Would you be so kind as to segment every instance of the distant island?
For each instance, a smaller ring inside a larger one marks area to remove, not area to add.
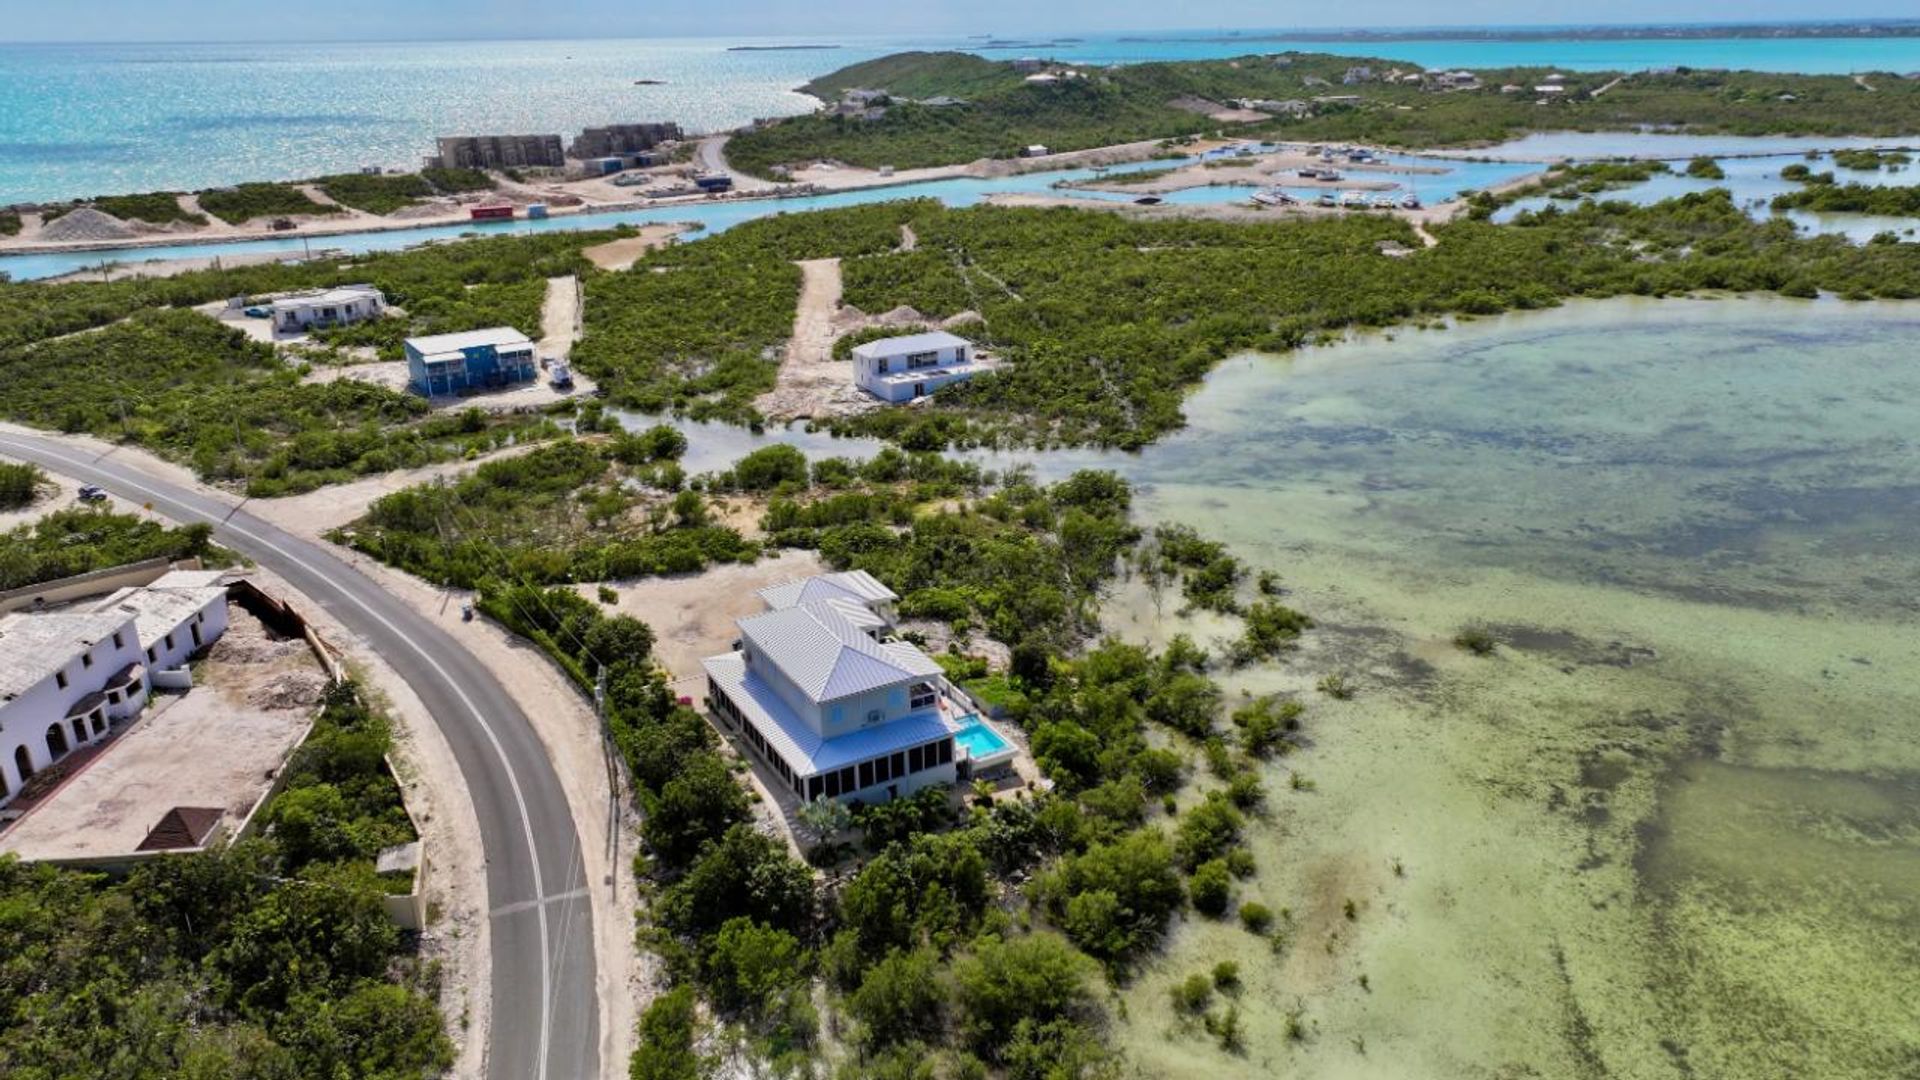
[[[1920,36],[1920,20],[1848,21],[1844,22],[1559,26],[1555,27],[1420,27],[1365,29],[1308,29],[1254,33],[1234,32],[1223,35],[1163,37],[1122,37],[1124,43],[1263,41],[1318,42],[1651,40],[1720,39],[1878,38]]]
[[[836,44],[793,44],[789,45],[744,45],[728,47],[727,52],[790,51],[826,51],[839,49],[843,46]]]

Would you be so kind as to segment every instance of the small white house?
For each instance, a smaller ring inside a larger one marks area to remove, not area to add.
[[[892,639],[891,605],[899,598],[865,571],[850,571],[785,583],[759,592],[769,611],[740,620],[738,650],[702,661],[708,678],[708,703],[724,727],[736,733],[770,773],[773,786],[801,803],[818,798],[880,802],[1007,764],[1018,751],[950,687],[939,664],[909,642]]]
[[[383,293],[372,285],[358,284],[314,292],[297,294],[274,300],[271,306],[271,317],[274,329],[285,332],[297,332],[311,329],[345,325],[379,317],[384,313],[386,305]]]
[[[925,396],[949,384],[969,378],[987,367],[974,359],[972,344],[965,339],[947,332],[931,332],[867,342],[854,348],[855,380],[858,386],[884,401],[897,403]]]
[[[1049,156],[1051,152],[1048,146],[1041,144],[1032,144],[1022,149],[1019,155],[1025,158],[1037,158]]]
[[[18,612],[0,617],[0,806],[11,801],[31,776],[64,758],[75,749],[104,740],[116,725],[137,715],[146,704],[155,676],[182,668],[191,655],[217,639],[227,627],[226,590],[214,583],[220,573],[173,571],[146,587],[127,589],[56,612]]]

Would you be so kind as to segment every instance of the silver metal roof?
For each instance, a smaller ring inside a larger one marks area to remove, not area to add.
[[[798,776],[807,777],[940,739],[954,733],[958,728],[935,710],[915,714],[831,739],[823,739],[795,714],[777,692],[748,667],[738,652],[705,659],[702,664],[711,678],[748,717],[773,750]]]
[[[880,644],[829,603],[810,603],[743,619],[737,623],[746,642],[812,701],[823,703],[899,684],[914,678],[942,674],[940,666],[909,643]]]
[[[782,582],[759,590],[758,594],[770,610],[782,610],[806,603],[845,599],[869,608],[878,603],[889,603],[899,599],[898,595],[865,570],[853,570]]]
[[[525,346],[531,349],[532,343],[524,334],[510,327],[496,327],[479,330],[408,338],[405,343],[415,351],[425,356],[458,352],[466,349],[490,345],[499,348]]]

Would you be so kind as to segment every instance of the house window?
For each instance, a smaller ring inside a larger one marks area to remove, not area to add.
[[[116,690],[110,690],[107,694],[107,699],[110,704],[119,704],[121,701],[120,693]]]
[[[83,668],[90,668],[93,664],[93,658],[90,650],[82,653],[82,658]]]
[[[68,679],[63,670],[55,673],[56,686],[61,689],[67,688],[68,684]]]
[[[851,765],[841,769],[838,774],[841,786],[842,792],[851,792],[855,790],[855,770]]]
[[[907,358],[907,366],[909,371],[938,366],[939,362],[939,351],[930,351],[914,354],[910,354]]]
[[[150,664],[156,661],[156,656],[155,651],[152,647],[145,649],[145,655],[147,660]]]
[[[911,690],[910,709],[919,710],[933,706],[937,699],[937,694],[932,683],[919,683],[912,686]]]
[[[874,762],[870,761],[859,764],[859,784],[862,789],[873,786],[876,782],[874,770]]]
[[[172,635],[169,633],[163,637],[163,644],[166,649],[170,651],[175,647]]]
[[[882,757],[875,760],[875,782],[883,784],[892,779],[892,773],[890,765],[890,758]]]
[[[950,738],[938,743],[938,764],[948,764],[952,762],[953,758],[953,742]]]
[[[839,781],[839,773],[828,773],[825,778],[825,793],[828,798],[836,798],[842,793]]]
[[[189,627],[191,637],[196,648],[203,644],[201,631],[199,625],[195,624]]]
[[[906,756],[904,752],[895,752],[891,758],[892,773],[895,778],[907,775],[906,762]]]
[[[865,725],[870,726],[876,725],[884,721],[885,717],[882,709],[872,709],[866,714]]]
[[[116,650],[124,647],[124,642],[122,632],[115,631],[112,637],[113,644]]]
[[[910,773],[917,773],[924,768],[922,747],[914,746],[908,752],[908,765]]]
[[[890,362],[888,358],[884,357],[880,357],[875,360],[875,370],[877,374],[887,374],[890,369]]]
[[[817,775],[807,778],[807,797],[810,801],[821,796],[824,790],[823,778]]]

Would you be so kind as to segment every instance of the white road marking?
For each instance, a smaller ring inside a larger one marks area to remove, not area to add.
[[[582,887],[568,892],[531,900],[516,902],[496,907],[489,912],[490,918],[516,914],[542,906],[590,897],[589,889]]]
[[[426,650],[378,611],[342,587],[337,592],[410,646],[454,692],[484,733],[507,775],[521,822],[532,869],[535,896],[545,895],[531,821],[517,775],[498,737],[461,686]],[[546,904],[536,906],[543,963],[541,967],[541,1018],[535,1077],[546,1078],[549,1050],[552,997],[550,973],[553,961],[550,951]],[[270,540],[232,523],[215,519],[136,481],[123,479],[118,482],[159,500],[177,504],[192,514],[241,535],[274,552],[319,579],[330,580],[328,575]],[[0,444],[44,455],[83,469],[88,463],[51,450],[42,450],[0,437]]]

